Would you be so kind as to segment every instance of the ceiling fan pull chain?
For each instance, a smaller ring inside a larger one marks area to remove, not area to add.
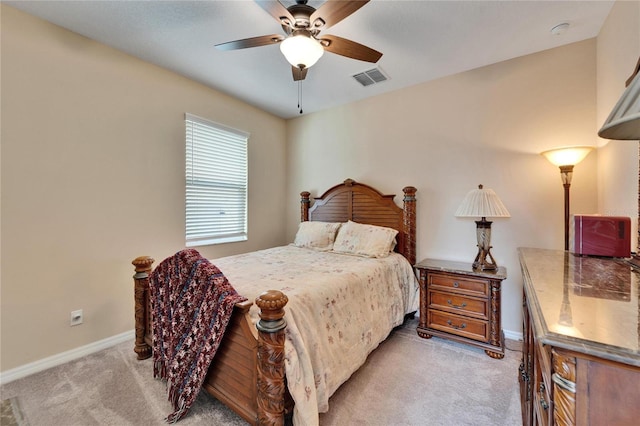
[[[302,80],[299,80],[298,83],[298,103],[299,113],[302,114],[303,114],[302,103]]]

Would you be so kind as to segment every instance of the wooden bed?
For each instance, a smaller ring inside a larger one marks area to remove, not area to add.
[[[262,294],[254,301],[260,309],[260,319],[255,328],[249,316],[251,301],[236,304],[230,323],[203,385],[207,392],[222,402],[251,424],[283,424],[286,416],[292,411],[293,401],[288,393],[285,376],[284,355],[285,328],[284,307],[289,299],[282,292],[273,290]],[[393,195],[384,195],[370,186],[349,179],[329,189],[311,205],[309,192],[301,192],[301,221],[345,222],[350,221],[388,227],[398,230],[396,251],[404,256],[411,265],[415,265],[416,241],[416,187],[404,187],[403,208],[396,206]],[[148,358],[152,356],[151,313],[148,297],[149,277],[154,259],[148,256],[140,256],[132,262],[135,267],[135,351],[139,360]]]

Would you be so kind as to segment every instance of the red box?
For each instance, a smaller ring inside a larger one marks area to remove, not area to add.
[[[593,215],[573,215],[570,226],[570,240],[571,244],[570,251],[576,254],[586,255],[627,258],[631,256],[631,244],[630,240],[631,228],[631,222],[629,217],[624,217]]]

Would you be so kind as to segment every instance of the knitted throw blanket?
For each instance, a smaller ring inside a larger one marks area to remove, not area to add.
[[[247,300],[236,292],[219,269],[193,249],[185,249],[162,261],[150,276],[150,294],[153,317],[153,345],[154,377],[167,380],[168,399],[173,404],[174,412],[168,415],[167,422],[173,423],[181,419],[188,411],[198,394],[206,375],[209,366],[219,346],[228,323],[235,303]]]

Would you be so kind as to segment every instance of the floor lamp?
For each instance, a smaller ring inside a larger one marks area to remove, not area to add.
[[[569,193],[572,177],[573,170],[574,166],[583,160],[591,151],[594,147],[582,146],[559,148],[542,152],[543,155],[553,164],[559,167],[564,188],[564,249],[569,250],[569,230],[570,208],[570,200]]]

